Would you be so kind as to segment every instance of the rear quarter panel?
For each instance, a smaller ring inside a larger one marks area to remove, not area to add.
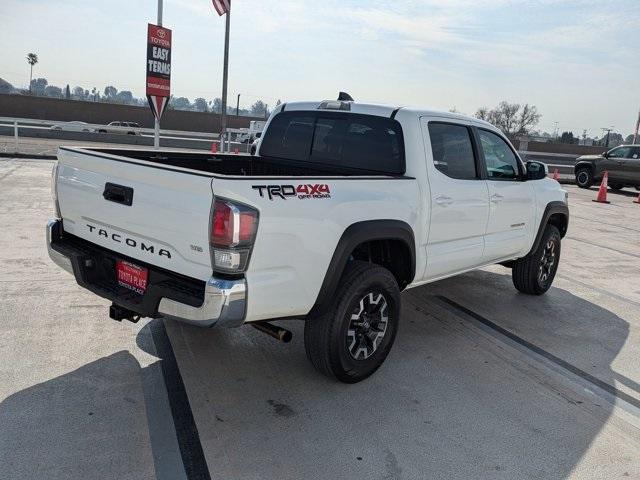
[[[379,177],[369,178],[339,177],[302,179],[266,178],[240,179],[216,178],[213,183],[214,195],[241,202],[259,210],[259,224],[257,236],[247,273],[248,297],[247,321],[303,315],[309,312],[315,302],[334,251],[343,232],[352,224],[366,220],[391,219],[404,221],[415,229],[420,217],[418,182],[413,178],[395,179]],[[263,187],[261,197],[259,188],[270,185],[288,185],[297,190],[303,184],[310,191],[317,185],[326,185],[327,195],[306,197],[303,193],[283,198],[269,195]]]

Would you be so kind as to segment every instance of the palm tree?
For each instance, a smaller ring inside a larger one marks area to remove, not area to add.
[[[29,91],[30,95],[32,91],[32,87],[31,85],[32,79],[33,67],[37,62],[38,64],[38,58],[37,54],[33,53],[28,53],[27,58],[26,56],[27,61],[30,66],[30,74]]]

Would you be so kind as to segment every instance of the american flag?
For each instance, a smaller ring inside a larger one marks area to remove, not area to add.
[[[213,5],[219,15],[220,16],[225,15],[224,14],[229,12],[231,0],[212,0]]]

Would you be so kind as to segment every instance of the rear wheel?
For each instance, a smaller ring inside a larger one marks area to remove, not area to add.
[[[590,188],[593,184],[593,175],[590,169],[586,168],[582,168],[577,170],[575,174],[576,184],[581,188]]]
[[[551,286],[558,268],[560,258],[561,242],[561,236],[559,230],[553,225],[547,225],[543,234],[540,244],[534,252],[527,256],[515,262],[512,271],[512,277],[513,283],[517,290],[524,293],[534,295],[540,295],[546,292]]]
[[[307,356],[316,369],[322,373],[346,383],[355,383],[365,379],[377,370],[386,358],[393,344],[398,329],[400,306],[400,294],[398,285],[393,275],[386,269],[377,265],[359,261],[350,261],[347,266],[338,287],[334,304],[325,314],[307,320],[305,324],[304,340]]]

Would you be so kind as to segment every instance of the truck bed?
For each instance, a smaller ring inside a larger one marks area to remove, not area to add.
[[[81,151],[85,154],[100,156],[118,161],[136,160],[155,164],[159,167],[176,167],[211,174],[215,176],[270,177],[314,177],[367,176],[386,176],[397,177],[397,175],[353,168],[324,165],[316,163],[295,161],[279,158],[274,158],[236,154],[223,154],[171,151],[161,151],[137,149],[93,148],[81,148],[61,147],[62,150]]]

